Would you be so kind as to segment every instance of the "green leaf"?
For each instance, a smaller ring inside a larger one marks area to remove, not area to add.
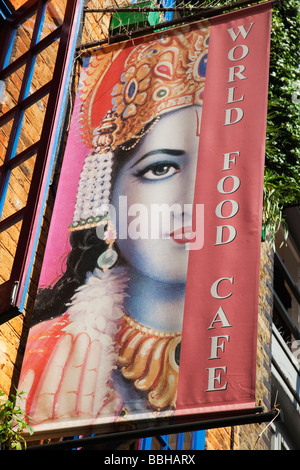
[[[31,436],[33,433],[33,428],[29,424],[31,421],[30,417],[23,411],[17,402],[17,400],[21,401],[23,393],[16,390],[16,394],[12,394],[9,398],[0,405],[0,442],[12,450],[21,450],[27,446],[26,441],[23,435],[24,429],[27,429]],[[0,396],[2,397],[6,395],[0,391]]]

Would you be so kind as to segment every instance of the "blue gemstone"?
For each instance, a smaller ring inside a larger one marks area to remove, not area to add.
[[[133,82],[132,82],[129,87],[128,92],[129,99],[130,97],[131,99],[134,95],[136,90],[136,84]]]
[[[201,60],[199,64],[198,71],[199,75],[204,77],[206,73],[207,59],[207,53]]]

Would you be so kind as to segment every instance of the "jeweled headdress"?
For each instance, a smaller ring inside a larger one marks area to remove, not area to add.
[[[71,230],[80,230],[108,223],[108,209],[110,200],[111,178],[115,149],[119,147],[128,150],[134,147],[140,140],[156,123],[160,116],[169,112],[192,105],[202,105],[208,48],[209,27],[199,28],[199,24],[167,31],[148,38],[140,39],[138,46],[127,43],[122,47],[110,47],[100,50],[91,59],[82,81],[80,92],[82,102],[81,109],[81,122],[83,139],[93,148],[86,158],[79,182],[76,203]],[[117,83],[113,87],[108,105],[106,90],[107,86],[107,76],[111,82],[114,64],[119,64],[114,73],[118,73]],[[117,235],[109,224],[105,237],[110,249]],[[96,120],[105,106],[100,123]]]

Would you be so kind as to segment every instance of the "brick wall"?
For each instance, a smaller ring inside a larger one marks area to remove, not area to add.
[[[49,193],[48,201],[43,220],[41,234],[32,270],[29,287],[25,304],[24,311],[18,316],[0,326],[0,388],[7,396],[13,387],[17,386],[28,334],[33,307],[37,289],[39,276],[41,268],[46,239],[46,234],[48,231],[53,205],[53,196]]]
[[[32,274],[32,280],[28,295],[28,301],[23,313],[6,323],[0,326],[0,386],[1,390],[8,394],[12,385],[17,383],[21,357],[23,353],[29,321],[29,314],[32,309],[33,298],[37,283],[37,267]],[[29,191],[35,164],[36,154],[31,155],[12,169],[9,178],[9,182],[1,218],[2,221],[26,206]],[[16,155],[28,148],[37,141],[40,137],[47,105],[48,96],[46,95],[41,100],[26,108],[21,127],[17,148]],[[21,220],[0,233],[0,284],[9,280],[20,232],[22,222]],[[30,94],[51,80],[53,74],[58,45],[54,43],[37,55],[31,83]],[[17,104],[19,97],[26,65],[22,65],[4,79],[0,102],[0,116],[5,114]],[[11,61],[17,59],[22,54],[28,50],[33,30],[33,20],[30,16],[16,32],[11,55]],[[0,127],[0,166],[3,162],[5,157],[14,118],[10,118],[7,122]],[[16,9],[24,4],[24,0],[13,2]],[[45,215],[47,220],[49,210],[48,208]],[[38,251],[37,261],[42,251]]]
[[[23,318],[22,316],[16,317],[12,320],[0,326],[0,378],[1,390],[7,394],[9,393],[11,385],[11,381],[14,374],[16,359],[20,343],[20,339],[22,335],[23,325]]]
[[[258,333],[257,362],[257,378],[256,389],[257,405],[263,405],[266,411],[271,410],[274,404],[271,401],[271,349],[272,327],[272,306],[273,264],[274,259],[272,250],[267,241],[261,244],[261,259],[259,300]],[[256,424],[240,427],[239,438],[239,446],[240,450],[249,450],[253,449],[262,450],[266,450],[270,449],[270,428],[267,429],[257,441],[259,435],[266,428],[267,422],[260,425]]]
[[[239,441],[238,428],[236,427],[226,427],[224,428],[220,428],[208,430],[206,431],[205,450],[234,450],[238,449],[239,445],[238,446]]]

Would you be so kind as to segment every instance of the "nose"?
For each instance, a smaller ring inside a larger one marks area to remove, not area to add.
[[[178,207],[180,207],[180,211],[176,211],[174,218],[175,222],[179,222],[180,219],[186,225],[191,225],[192,221],[193,207],[196,175],[198,155],[198,151],[199,139],[195,139],[195,135],[193,140],[191,139],[189,147],[187,154],[187,160],[188,164],[186,165],[182,174],[182,178],[180,182],[180,187],[177,188],[177,197]]]
[[[192,222],[193,206],[193,201],[194,191],[189,188],[185,187],[184,193],[179,199],[180,202],[173,204],[173,210],[171,213],[173,220],[173,225],[178,228],[186,226],[191,226]]]

